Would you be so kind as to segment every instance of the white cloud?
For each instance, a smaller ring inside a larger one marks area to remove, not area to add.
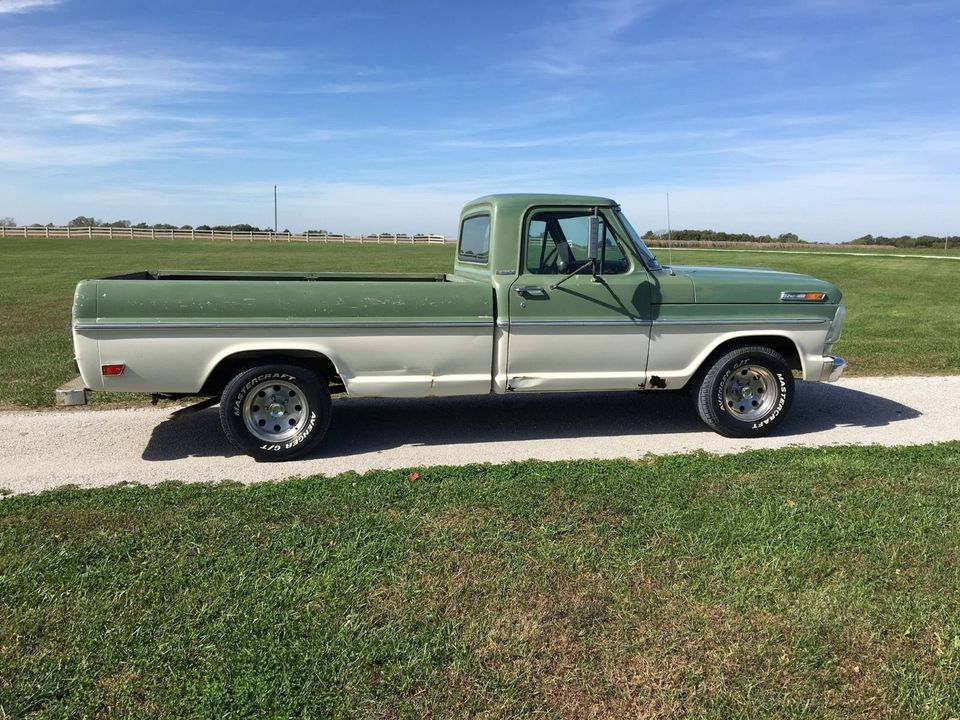
[[[0,69],[25,71],[52,70],[93,64],[97,61],[97,56],[69,53],[47,53],[25,52],[16,52],[0,55]]]
[[[203,133],[189,130],[167,130],[149,133],[138,132],[115,137],[109,136],[62,138],[36,134],[6,134],[0,131],[0,168],[8,167],[35,170],[53,168],[71,171],[80,168],[95,168],[113,165],[132,165],[136,163],[157,160],[220,158],[237,155],[240,151],[223,142],[218,142],[219,135],[210,131]]]
[[[506,138],[455,138],[441,141],[437,144],[442,147],[485,150],[534,148],[555,146],[580,147],[587,149],[641,145],[653,145],[661,147],[668,143],[674,143],[709,137],[728,137],[735,132],[726,130],[678,131],[602,131],[598,130],[556,135],[540,133],[534,136],[525,136]]]
[[[528,71],[558,77],[585,75],[594,72],[598,61],[618,54],[619,36],[653,9],[661,0],[575,0],[556,14],[561,20],[547,22],[528,35],[537,41],[535,49],[522,63]]]
[[[7,13],[23,13],[42,8],[55,6],[60,4],[63,0],[0,0],[0,14]]]
[[[24,100],[42,102],[55,101],[60,104],[60,110],[87,107],[91,100],[112,100],[136,98],[160,100],[173,93],[212,89],[213,83],[204,79],[205,67],[201,64],[171,58],[115,55],[91,53],[59,53],[16,52],[0,54],[0,70],[9,75],[14,96]]]
[[[61,138],[65,131],[103,129],[113,133],[109,140],[125,140],[118,132],[122,129],[131,134],[128,140],[135,141],[161,124],[169,131],[179,125],[210,124],[212,119],[195,101],[243,87],[252,73],[262,70],[270,62],[255,53],[249,56],[244,64],[221,52],[198,60],[183,56],[139,51],[121,52],[87,52],[82,49],[77,51],[0,51],[0,86],[4,87],[8,111],[0,116],[0,133],[24,135],[42,145],[44,138],[52,135]],[[90,143],[108,138],[88,135]],[[228,118],[223,124],[236,124],[239,118]]]
[[[332,82],[323,83],[287,91],[291,94],[302,95],[322,95],[386,93],[421,88],[434,84],[435,81],[418,80],[414,81],[354,81]]]

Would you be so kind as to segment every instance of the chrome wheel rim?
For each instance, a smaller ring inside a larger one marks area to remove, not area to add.
[[[771,371],[761,365],[745,365],[734,370],[725,381],[722,394],[725,409],[734,417],[745,422],[752,422],[763,418],[775,407],[780,391],[776,378]]]
[[[310,414],[309,404],[300,388],[290,383],[278,379],[257,384],[248,394],[243,403],[242,414],[245,425],[249,432],[257,438],[269,443],[277,443],[286,441],[297,436],[306,425]]]

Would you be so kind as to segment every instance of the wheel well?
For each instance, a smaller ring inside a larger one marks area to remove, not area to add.
[[[761,335],[759,336],[748,336],[733,338],[718,345],[703,361],[694,376],[698,376],[705,372],[717,358],[738,347],[750,345],[758,345],[767,347],[779,353],[785,360],[790,370],[802,371],[802,366],[798,349],[794,342],[786,337]]]
[[[332,361],[320,353],[298,350],[271,350],[269,351],[246,351],[237,353],[224,358],[217,364],[208,376],[199,394],[209,396],[219,395],[230,380],[245,368],[265,364],[293,363],[313,370],[321,378],[334,385],[338,385],[342,382]]]

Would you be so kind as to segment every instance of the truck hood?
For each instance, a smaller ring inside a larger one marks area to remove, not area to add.
[[[835,304],[840,302],[841,292],[835,285],[808,275],[784,272],[763,268],[712,267],[693,266],[669,266],[678,278],[685,278],[691,283],[695,303],[781,303],[780,294],[784,291],[804,291],[825,292],[827,297],[823,304]]]

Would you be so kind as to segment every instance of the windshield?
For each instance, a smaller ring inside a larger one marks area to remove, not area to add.
[[[621,225],[628,233],[629,239],[636,251],[643,260],[649,269],[654,270],[661,269],[661,265],[654,255],[641,239],[639,235],[617,206],[615,213]]]

